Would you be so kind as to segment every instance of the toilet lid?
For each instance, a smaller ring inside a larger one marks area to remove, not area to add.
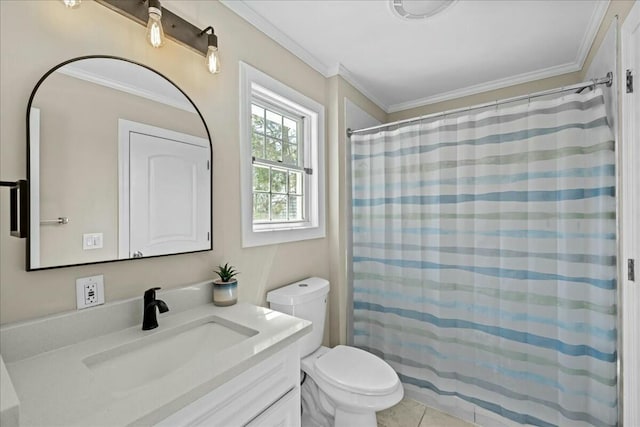
[[[399,381],[397,374],[386,362],[372,354],[357,348],[338,345],[319,358],[315,364],[316,372],[326,381],[338,387],[348,391],[369,395],[381,395],[390,393],[396,389]]]

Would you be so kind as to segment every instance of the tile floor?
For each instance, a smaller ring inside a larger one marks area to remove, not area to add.
[[[393,407],[381,412],[377,412],[377,417],[378,427],[474,427],[474,425],[456,418],[432,408],[425,406],[420,403],[410,399],[404,399]]]

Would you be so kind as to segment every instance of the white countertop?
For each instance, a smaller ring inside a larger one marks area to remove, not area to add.
[[[158,422],[310,332],[312,323],[261,307],[242,303],[229,307],[217,307],[212,304],[201,305],[179,312],[159,315],[159,327],[151,331],[142,331],[138,325],[25,357],[4,361],[20,403],[20,426],[95,426],[150,425]],[[95,377],[83,360],[87,358],[141,339],[151,340],[184,328],[193,323],[203,323],[213,319],[222,323],[226,321],[258,332],[241,342],[210,356],[198,353],[186,364],[137,388],[116,392],[109,389]]]
[[[19,401],[9,375],[6,369],[2,356],[0,354],[0,426],[9,427],[17,426],[19,417]]]

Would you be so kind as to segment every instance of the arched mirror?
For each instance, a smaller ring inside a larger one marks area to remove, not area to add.
[[[44,75],[32,92],[27,111],[28,139],[29,227],[27,250],[27,270],[31,270],[208,250],[212,248],[211,223],[211,144],[209,132],[201,114],[187,95],[168,79],[148,67],[116,57],[93,56],[73,59],[55,67]]]

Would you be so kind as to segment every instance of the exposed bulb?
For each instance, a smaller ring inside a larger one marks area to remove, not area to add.
[[[149,7],[149,19],[147,25],[147,39],[150,44],[155,48],[161,47],[164,43],[164,33],[161,21],[161,10],[157,8],[153,7]]]
[[[218,50],[217,46],[209,46],[207,54],[206,61],[208,69],[212,74],[216,74],[220,72],[220,62]]]
[[[81,2],[81,0],[62,0],[64,4],[67,8],[77,8],[80,6]]]

